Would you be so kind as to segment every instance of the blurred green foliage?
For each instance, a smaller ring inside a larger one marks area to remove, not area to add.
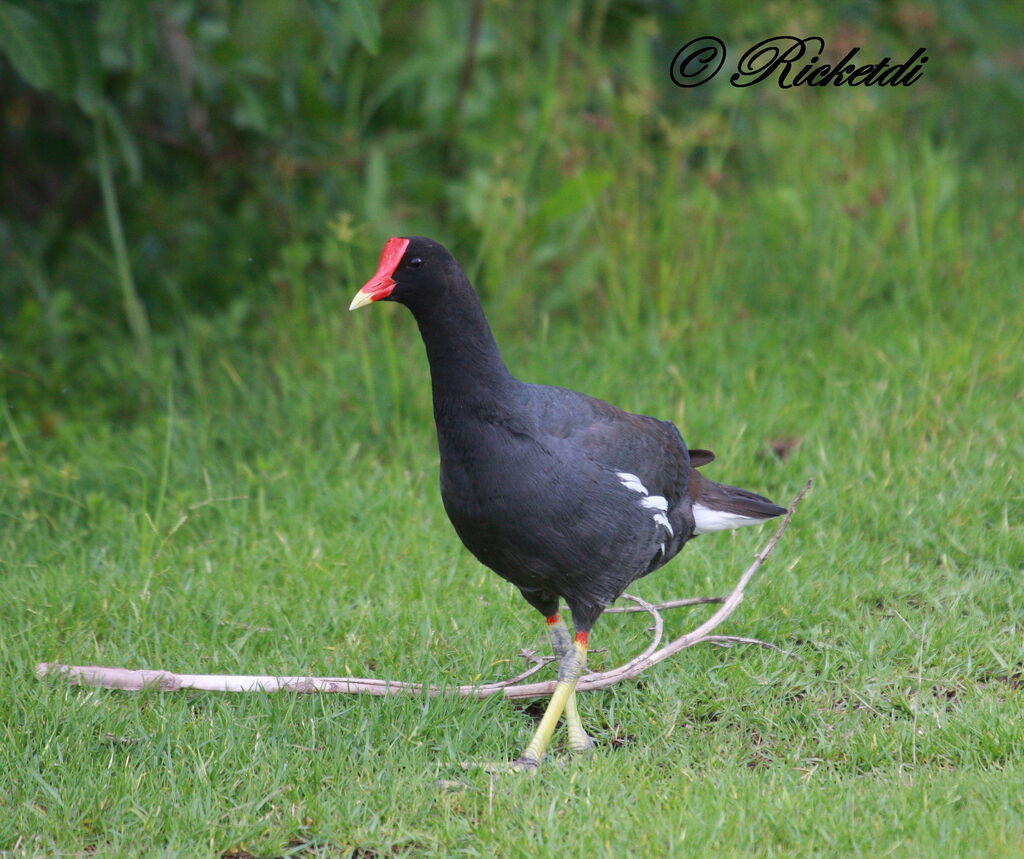
[[[350,290],[368,257],[392,233],[428,233],[453,246],[485,290],[503,284],[489,305],[510,322],[526,295],[544,311],[603,312],[618,301],[627,322],[667,306],[672,293],[629,289],[628,283],[667,283],[664,269],[683,266],[697,244],[710,242],[720,200],[745,193],[750,179],[771,175],[795,114],[832,99],[837,134],[891,132],[955,141],[972,163],[1011,164],[1024,111],[1022,15],[1015,3],[897,2],[862,0],[833,4],[673,2],[669,0],[414,3],[407,0],[256,0],[242,4],[193,0],[0,0],[0,100],[3,106],[0,238],[0,326],[3,393],[17,401],[61,403],[61,390],[125,387],[128,412],[137,398],[111,345],[131,334],[139,360],[175,360],[172,354],[148,359],[151,340],[199,314],[215,320],[227,339],[282,305],[313,312],[318,293],[341,280]],[[848,92],[732,88],[725,81],[684,93],[668,83],[667,64],[678,46],[698,32],[726,35],[733,62],[744,48],[771,34],[821,34],[836,57],[858,44],[866,61],[927,46],[931,59],[924,80],[905,92],[859,91],[855,117],[847,113]],[[644,251],[645,235],[678,233],[678,258],[655,262]],[[614,258],[608,238],[624,220],[632,225]],[[765,231],[790,229],[782,217]]]

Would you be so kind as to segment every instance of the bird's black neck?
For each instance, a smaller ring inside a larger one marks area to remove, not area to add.
[[[460,276],[447,282],[444,297],[424,303],[407,302],[418,324],[426,350],[431,373],[435,410],[439,401],[488,399],[498,396],[516,382],[506,367],[477,296],[465,277],[459,272]]]

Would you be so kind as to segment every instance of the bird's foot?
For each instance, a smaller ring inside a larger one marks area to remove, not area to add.
[[[568,749],[573,754],[578,754],[587,753],[593,751],[596,747],[595,741],[581,728],[575,730],[570,726],[568,733]]]
[[[540,763],[537,759],[527,756],[523,756],[512,762],[510,766],[512,772],[532,773],[537,771]]]

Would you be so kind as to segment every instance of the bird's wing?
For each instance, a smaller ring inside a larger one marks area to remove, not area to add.
[[[566,439],[591,462],[615,473],[634,475],[642,486],[646,494],[664,497],[672,508],[686,495],[690,469],[690,454],[677,428],[672,423],[624,411],[601,400],[573,392],[567,392],[573,396],[559,398],[560,407],[544,416],[549,431]]]

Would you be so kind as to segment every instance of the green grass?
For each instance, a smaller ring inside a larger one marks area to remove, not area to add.
[[[128,343],[114,343],[89,371],[100,383],[38,404],[13,396],[0,414],[0,849],[16,854],[179,855],[496,855],[1019,855],[1024,849],[1024,714],[1022,706],[1022,345],[1020,179],[1015,170],[971,166],[951,144],[926,143],[858,94],[835,92],[816,102],[782,104],[761,123],[743,165],[683,166],[669,143],[623,137],[593,142],[588,169],[616,175],[582,211],[517,222],[498,204],[481,214],[479,249],[447,225],[409,224],[449,241],[473,271],[512,369],[525,379],[566,385],[678,423],[689,443],[718,452],[709,475],[788,501],[810,475],[817,485],[725,632],[761,637],[796,651],[799,661],[756,649],[693,648],[624,685],[582,696],[581,708],[600,745],[591,758],[546,763],[536,778],[463,772],[460,761],[512,759],[533,729],[524,707],[501,700],[99,692],[33,676],[37,660],[206,672],[348,674],[451,684],[517,672],[519,647],[545,644],[541,620],[505,583],[472,561],[449,527],[440,504],[426,367],[412,321],[401,307],[379,307],[351,316],[344,309],[385,235],[337,248],[335,268],[216,318],[188,317],[153,341],[153,358],[139,362]],[[702,538],[634,591],[649,600],[724,592],[766,535],[748,531]],[[597,624],[592,665],[609,668],[642,647],[645,621],[616,615]],[[522,203],[536,164],[557,163],[557,147],[537,141],[538,150],[485,179],[510,182],[509,208]],[[767,440],[790,436],[802,440],[784,463],[767,453]],[[682,631],[689,616],[674,615],[669,630]]]

